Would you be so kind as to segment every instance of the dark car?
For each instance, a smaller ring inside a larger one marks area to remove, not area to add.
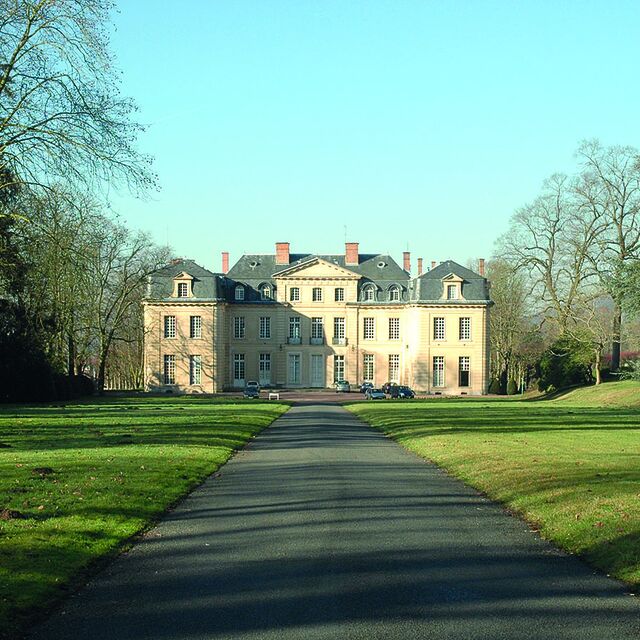
[[[413,390],[407,386],[399,385],[394,386],[390,387],[390,391],[388,392],[391,398],[398,398],[403,399],[410,398],[414,398],[415,394]]]
[[[370,382],[363,382],[360,387],[360,392],[366,394],[368,390],[372,389],[374,385]]]
[[[386,382],[381,388],[384,393],[389,394],[392,387],[398,386],[398,384],[394,382]]]
[[[345,380],[337,380],[334,385],[335,387],[336,393],[341,392],[349,393],[351,391],[349,382]]]
[[[386,399],[386,396],[384,392],[380,389],[375,388],[371,388],[368,392],[367,395],[367,399],[370,400],[382,400]]]
[[[260,397],[260,392],[259,387],[252,385],[247,385],[243,392],[243,397],[252,399]]]

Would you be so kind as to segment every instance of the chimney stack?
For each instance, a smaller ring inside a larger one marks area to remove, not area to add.
[[[227,252],[222,252],[222,272],[223,274],[227,274],[229,270],[229,253]]]
[[[418,258],[417,261],[417,266],[418,272],[417,274],[418,276],[422,275],[423,271],[423,258]]]
[[[276,252],[276,265],[287,265],[290,263],[290,259],[289,248],[290,244],[287,242],[277,242],[275,246]]]
[[[345,242],[345,265],[350,266],[348,265],[354,266],[359,264],[359,242]]]
[[[436,261],[432,260],[431,263],[431,270],[435,269],[436,265],[437,265]]]
[[[406,251],[404,252],[403,253],[403,266],[404,270],[410,273],[411,268],[410,261],[410,252]]]
[[[485,260],[484,258],[480,258],[478,262],[478,273],[483,277],[485,277]]]

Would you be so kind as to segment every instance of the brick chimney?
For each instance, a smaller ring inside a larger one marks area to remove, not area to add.
[[[290,263],[290,259],[289,248],[290,244],[287,242],[277,242],[275,246],[276,252],[276,265],[287,265]]]
[[[431,262],[431,270],[435,269],[435,268],[437,264],[437,262],[433,260]]]
[[[359,242],[345,242],[345,265],[359,265]]]
[[[410,261],[410,252],[406,251],[404,252],[403,253],[403,267],[405,271],[410,272],[411,268]]]
[[[224,274],[228,273],[229,269],[229,253],[227,252],[222,252],[222,273]]]
[[[417,275],[419,276],[422,275],[423,271],[423,257],[422,259],[421,257],[417,259],[417,267],[418,271]]]
[[[484,258],[480,258],[478,262],[478,272],[483,278],[485,275],[485,260]]]

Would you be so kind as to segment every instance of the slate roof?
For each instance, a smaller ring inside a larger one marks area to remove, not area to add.
[[[202,300],[224,300],[224,289],[223,284],[224,276],[209,271],[191,260],[185,259],[173,262],[153,273],[149,279],[147,297],[151,299],[166,299],[177,300],[172,298],[173,286],[173,278],[185,271],[194,278],[192,285],[193,297],[181,300],[191,301],[195,299]]]
[[[419,301],[437,301],[442,302],[443,288],[442,279],[451,273],[462,278],[462,294],[463,300],[443,301],[449,304],[463,304],[470,301],[479,302],[486,302],[490,301],[488,282],[485,278],[465,267],[453,261],[449,260],[441,263],[431,270],[414,279],[412,300]]]

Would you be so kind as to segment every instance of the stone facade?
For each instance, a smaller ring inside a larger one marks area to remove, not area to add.
[[[355,385],[367,380],[379,386],[388,381],[406,384],[421,393],[451,395],[479,395],[487,393],[489,374],[489,285],[483,276],[451,261],[433,265],[431,270],[410,277],[410,254],[403,255],[403,269],[388,255],[358,253],[358,243],[347,243],[344,255],[290,254],[288,243],[277,243],[274,255],[245,255],[226,273],[213,273],[188,260],[175,261],[152,276],[144,305],[146,389],[184,393],[213,393],[243,386],[247,380],[258,380],[262,385],[288,388],[331,387],[336,379],[346,379]]]

